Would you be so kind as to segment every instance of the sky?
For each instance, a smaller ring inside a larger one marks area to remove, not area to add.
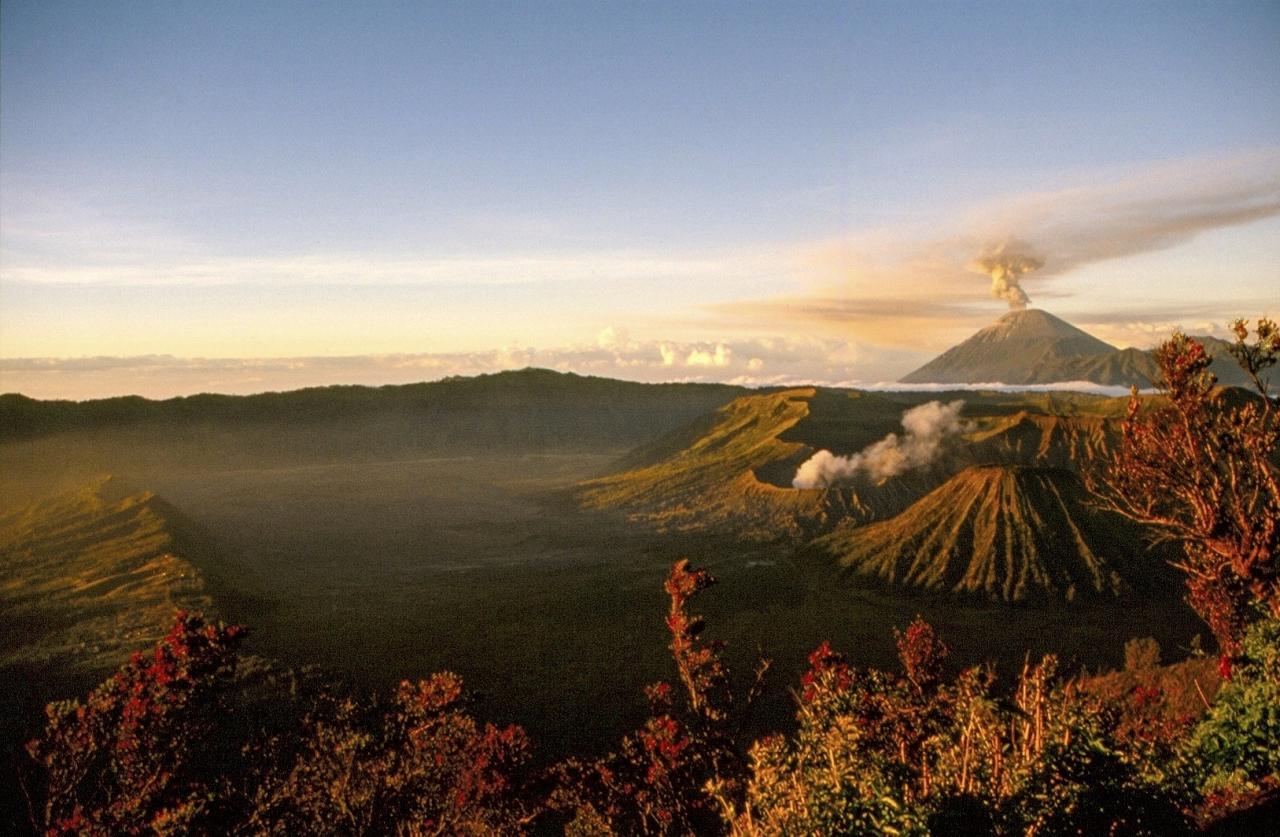
[[[1266,2],[773,3],[193,3],[9,1],[0,6],[0,390],[57,398],[257,391],[330,383],[398,383],[531,365],[642,380],[723,380],[749,384],[890,382],[1009,310],[980,267],[1013,257],[1020,268],[1004,277],[1038,305],[1119,346],[1151,346],[1174,327],[1221,334],[1230,319],[1280,311],[1280,3]]]

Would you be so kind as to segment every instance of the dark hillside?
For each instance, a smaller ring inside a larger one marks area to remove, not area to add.
[[[176,432],[198,428],[222,428],[229,432],[254,427],[319,427],[336,425],[399,427],[416,446],[499,445],[507,448],[588,446],[604,444],[628,447],[706,412],[745,392],[741,388],[709,384],[642,384],[533,369],[427,383],[384,387],[336,386],[248,396],[200,395],[156,401],[131,396],[83,402],[40,401],[13,394],[0,396],[0,441],[24,440],[66,432],[134,429]]]
[[[342,386],[249,396],[205,395],[156,401],[130,397],[86,402],[38,401],[18,395],[0,395],[0,467],[7,475],[0,487],[0,508],[11,507],[50,491],[71,488],[96,473],[109,472],[151,486],[154,475],[351,462],[384,462],[515,454],[594,453],[615,457],[719,407],[746,390],[722,385],[678,384],[649,385],[532,369],[431,383],[377,388]]]

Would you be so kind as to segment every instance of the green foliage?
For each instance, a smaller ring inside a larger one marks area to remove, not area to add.
[[[1178,834],[1190,829],[1175,785],[1147,769],[1146,759],[1156,752],[1121,735],[1119,713],[1058,680],[1053,657],[1025,667],[1011,701],[998,696],[990,669],[968,669],[952,682],[943,680],[938,663],[946,656],[945,647],[926,624],[918,621],[898,636],[904,675],[854,670],[824,644],[811,658],[812,668],[803,679],[798,732],[792,739],[768,738],[754,746],[747,807],[733,824],[739,833],[945,834],[1090,833]]]
[[[926,814],[919,806],[903,803],[891,764],[881,763],[864,746],[862,735],[849,716],[835,715],[819,727],[809,719],[791,742],[779,736],[762,739],[752,749],[748,809],[737,818],[734,829],[741,834],[928,834]]]
[[[1195,729],[1188,743],[1187,753],[1191,768],[1203,791],[1208,794],[1221,791],[1248,792],[1280,784],[1280,618],[1256,621],[1244,636],[1240,654],[1230,671],[1230,679],[1224,684],[1207,715]]]
[[[1191,822],[1178,803],[1182,801],[1170,786],[1150,781],[1143,777],[1140,762],[1125,754],[1097,723],[1078,717],[1068,726],[1069,734],[1050,743],[1031,766],[1016,793],[1004,804],[1008,832],[1044,835],[1093,834],[1172,835],[1191,832]]]

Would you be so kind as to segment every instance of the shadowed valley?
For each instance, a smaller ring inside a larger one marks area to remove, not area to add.
[[[5,473],[4,614],[14,638],[4,662],[13,672],[43,666],[29,701],[61,696],[152,641],[175,606],[199,606],[251,627],[249,651],[289,666],[319,666],[353,682],[377,687],[447,667],[463,674],[495,717],[521,722],[553,753],[600,747],[644,716],[641,687],[666,671],[659,583],[673,560],[684,555],[718,575],[723,591],[707,608],[714,629],[741,663],[762,648],[781,672],[764,698],[761,728],[785,725],[793,707],[785,689],[819,636],[837,640],[867,664],[888,665],[896,655],[889,629],[922,614],[953,639],[957,664],[992,659],[1014,668],[1026,652],[1056,651],[1080,665],[1116,665],[1126,636],[1154,634],[1168,649],[1183,647],[1200,628],[1167,577],[1134,533],[1090,508],[1080,495],[1077,472],[1110,445],[1123,401],[1062,393],[881,393],[810,388],[758,392],[694,385],[648,386],[532,371],[404,388],[343,388],[255,397],[61,404],[5,397],[12,420],[0,456]],[[962,432],[944,442],[933,461],[895,476],[811,489],[791,487],[797,466],[821,448],[851,454],[899,431],[905,411],[952,396],[964,399]]]

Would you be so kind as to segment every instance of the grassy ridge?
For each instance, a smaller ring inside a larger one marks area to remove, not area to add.
[[[43,663],[69,661],[86,670],[101,670],[117,666],[129,652],[152,645],[163,633],[176,609],[213,610],[202,571],[181,554],[187,551],[174,534],[167,507],[150,492],[130,493],[108,477],[83,486],[79,491],[48,498],[0,518],[0,618],[8,627],[0,641],[0,667],[14,662]]]

